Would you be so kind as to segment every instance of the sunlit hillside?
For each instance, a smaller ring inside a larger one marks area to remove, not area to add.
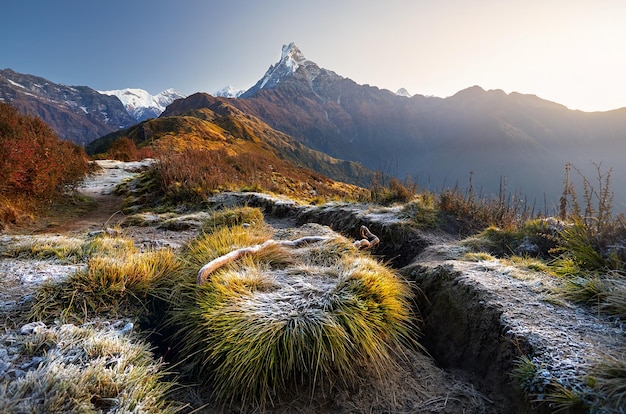
[[[213,190],[233,189],[262,190],[311,199],[337,197],[358,199],[370,195],[367,191],[355,184],[368,185],[373,173],[357,163],[339,160],[308,148],[285,134],[275,130],[256,118],[246,115],[223,100],[203,94],[197,94],[196,98],[204,102],[202,108],[186,110],[183,106],[176,114],[146,121],[128,129],[103,137],[87,146],[88,153],[97,154],[108,153],[121,138],[129,138],[143,153],[164,157],[171,161],[179,154],[176,168],[189,168],[197,171],[197,175],[214,181]]]

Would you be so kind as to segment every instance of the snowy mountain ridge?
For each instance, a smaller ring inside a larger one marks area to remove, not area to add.
[[[233,98],[237,98],[242,95],[245,91],[236,89],[232,86],[228,85],[213,93],[213,96],[218,97]]]
[[[409,91],[405,88],[400,88],[400,89],[396,91],[396,95],[409,98],[413,96],[408,92]]]
[[[164,111],[166,107],[176,99],[185,98],[181,93],[171,88],[161,92],[156,95],[152,95],[148,92],[142,89],[134,88],[127,88],[118,90],[98,91],[100,93],[105,95],[116,96],[122,103],[130,115],[134,117],[138,122],[150,118],[158,117]]]
[[[254,86],[243,93],[241,97],[247,97],[252,96],[261,89],[272,89],[285,80],[291,78],[295,78],[302,79],[310,85],[313,90],[313,84],[315,79],[322,74],[326,75],[330,75],[341,78],[333,72],[321,68],[315,63],[305,58],[299,48],[293,42],[283,46],[280,60],[275,65],[271,65],[263,77]]]

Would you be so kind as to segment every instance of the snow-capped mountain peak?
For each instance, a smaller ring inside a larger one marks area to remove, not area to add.
[[[305,81],[312,85],[314,80],[322,73],[337,75],[333,72],[322,69],[315,63],[305,58],[299,48],[292,42],[282,47],[281,56],[280,60],[276,64],[271,65],[263,77],[251,88],[244,92],[241,96],[246,97],[252,96],[261,89],[272,89],[282,82],[289,78],[297,78]]]
[[[238,90],[229,85],[217,91],[212,95],[216,97],[236,98],[238,97],[246,91],[242,90]]]
[[[177,99],[186,97],[174,89],[168,89],[154,96],[142,89],[132,88],[126,88],[119,90],[97,91],[101,94],[115,96],[122,102],[128,113],[137,119],[137,121],[142,121],[149,118],[158,117],[170,103]]]
[[[307,60],[299,49],[295,44],[296,43],[291,42],[290,44],[283,46],[282,51],[281,58],[278,64],[278,67],[282,65],[290,69],[293,74],[297,69],[307,61]]]
[[[396,91],[396,95],[410,98],[412,96],[408,91],[408,90],[404,88],[401,88]]]
[[[153,100],[157,103],[164,109],[172,102],[177,99],[185,98],[185,96],[173,88],[169,88],[161,92],[153,97]]]

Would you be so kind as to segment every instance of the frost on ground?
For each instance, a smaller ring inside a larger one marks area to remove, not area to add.
[[[26,296],[32,294],[39,285],[48,281],[56,282],[62,280],[75,271],[84,267],[84,265],[73,265],[57,264],[42,260],[22,259],[2,259],[0,262],[0,308],[4,308],[13,306],[19,302]]]
[[[556,380],[573,389],[585,387],[580,381],[595,358],[605,353],[610,354],[623,346],[624,328],[619,322],[594,315],[584,308],[552,300],[548,294],[550,282],[533,272],[522,272],[497,260],[474,262],[460,260],[465,250],[447,235],[431,233],[420,235],[392,231],[402,213],[399,209],[370,210],[353,205],[321,206],[299,206],[294,202],[251,193],[218,195],[211,201],[217,206],[247,205],[260,207],[267,212],[267,223],[274,227],[276,237],[301,223],[318,222],[346,235],[362,224],[380,231],[383,246],[374,253],[392,261],[399,257],[406,266],[401,272],[420,284],[422,298],[427,297],[421,310],[425,323],[422,341],[443,366],[463,370],[474,378],[471,383],[442,371],[424,355],[413,355],[414,362],[404,367],[407,373],[397,383],[398,395],[410,399],[409,385],[421,388],[412,406],[404,405],[407,412],[433,413],[438,412],[497,413],[508,407],[490,393],[487,398],[472,388],[474,384],[497,390],[498,383],[510,383],[511,362],[523,354],[532,355],[533,361],[544,370],[537,374]],[[5,321],[4,332],[0,337],[0,393],[8,390],[1,385],[15,387],[26,378],[44,374],[46,368],[68,363],[59,354],[63,349],[78,352],[64,345],[79,332],[89,332],[109,338],[134,338],[135,331],[128,321],[95,321],[85,326],[33,323],[15,317],[16,311],[24,311],[38,286],[47,281],[60,281],[84,267],[85,263],[66,264],[53,259],[29,259],[2,254],[12,246],[29,242],[34,236],[8,236],[0,236],[0,318]],[[99,204],[110,203],[109,208],[76,221],[73,226],[56,227],[53,234],[36,236],[51,239],[69,234],[83,242],[89,232],[103,228],[110,216],[118,210],[120,200],[113,200],[115,185],[130,178],[152,161],[139,163],[125,163],[114,161],[97,161],[102,169],[84,181],[80,188],[81,192],[96,199]],[[206,215],[202,214],[179,217],[144,213],[135,217],[125,217],[127,224],[120,230],[141,248],[180,248],[197,233]],[[367,388],[360,388],[350,395],[333,396],[349,412],[365,411],[362,403],[372,396],[361,395]],[[50,352],[44,355],[41,348],[31,348],[42,338],[58,338],[44,343]],[[416,259],[417,244],[429,245]]]
[[[149,159],[137,162],[124,162],[112,160],[99,160],[95,163],[102,169],[89,176],[79,187],[78,190],[87,195],[108,195],[112,194],[118,184],[135,176],[138,172],[152,164],[155,160]]]

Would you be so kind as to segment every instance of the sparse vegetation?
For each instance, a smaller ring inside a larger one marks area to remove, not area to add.
[[[519,195],[507,195],[505,186],[501,183],[501,188],[497,197],[475,194],[473,190],[470,177],[470,189],[465,193],[458,187],[442,191],[439,195],[438,209],[454,216],[458,222],[459,229],[462,234],[472,234],[489,226],[493,226],[505,229],[518,226],[533,217],[533,212],[529,209],[523,196]]]
[[[417,193],[417,185],[414,183],[407,177],[403,183],[397,177],[388,177],[380,171],[377,171],[374,175],[370,187],[371,198],[373,202],[384,205],[388,205],[396,203],[408,203]]]
[[[622,214],[613,219],[612,193],[610,189],[611,169],[604,174],[597,165],[597,186],[593,186],[587,178],[583,177],[583,191],[584,209],[579,204],[572,185],[569,180],[569,172],[572,166],[568,165],[561,205],[561,215],[566,214],[570,223],[559,232],[558,240],[559,244],[555,251],[559,255],[553,266],[555,272],[564,278],[565,282],[562,294],[572,300],[597,306],[597,309],[622,318],[626,313],[626,222]]]
[[[157,156],[157,163],[137,180],[142,186],[133,190],[132,195],[135,201],[145,205],[151,201],[160,205],[184,205],[194,207],[202,205],[208,197],[220,191],[251,191],[283,194],[305,201],[316,201],[337,198],[359,199],[365,197],[366,189],[332,181],[312,171],[296,167],[276,158],[269,158],[263,154],[252,154],[244,151],[233,155],[224,149],[209,150],[205,149],[186,149],[179,152],[167,152]]]
[[[562,278],[561,288],[556,293],[571,301],[586,304],[607,315],[621,319],[626,316],[626,222],[622,215],[613,218],[612,194],[610,187],[611,170],[603,173],[597,164],[596,187],[574,167],[567,164],[565,183],[560,206],[560,222],[552,221],[550,232],[541,231],[549,243],[547,253],[553,258],[546,270]],[[595,412],[598,408],[604,412],[619,412],[626,398],[626,360],[623,350],[619,354],[605,357],[594,364],[586,389],[571,389],[550,378],[548,372],[542,390],[533,388],[537,378],[542,378],[542,370],[531,363],[529,359],[520,361],[513,373],[531,399],[548,402],[557,412],[568,411]],[[570,179],[570,172],[574,168],[582,177],[584,206],[580,205]],[[500,240],[499,246],[510,246],[510,237],[505,241]],[[482,237],[493,242],[495,237]]]

